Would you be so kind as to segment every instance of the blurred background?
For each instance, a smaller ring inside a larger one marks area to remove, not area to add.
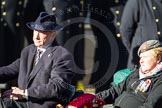
[[[126,68],[127,63],[127,59],[128,53],[121,40],[121,36],[119,30],[121,18],[124,6],[125,6],[126,0],[1,0],[0,21],[0,47],[1,51],[0,56],[0,66],[4,66],[10,64],[15,60],[20,57],[20,53],[23,48],[28,45],[33,43],[32,38],[32,31],[26,27],[26,23],[33,21],[37,18],[40,12],[45,11],[52,14],[52,13],[56,14],[58,23],[65,27],[64,28],[63,31],[59,32],[57,37],[57,41],[66,48],[73,54],[75,60],[77,76],[73,79],[73,84],[77,86],[79,85],[78,89],[90,88],[95,88],[95,91],[100,91],[111,86],[111,82],[113,81],[113,74],[118,70]],[[13,81],[11,84],[15,82]]]

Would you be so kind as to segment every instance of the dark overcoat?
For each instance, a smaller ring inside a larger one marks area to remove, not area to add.
[[[15,1],[7,0],[1,0],[0,3],[1,8],[0,11],[0,45],[1,52],[0,55],[0,66],[8,65],[9,64],[13,61],[20,57],[20,53],[24,46],[24,42],[23,27],[23,0],[13,0]]]
[[[108,103],[114,103],[114,108],[160,108],[162,99],[162,90],[161,92],[162,86],[162,82],[161,84],[162,78],[162,74],[160,70],[157,74],[140,79],[139,78],[139,71],[138,69],[133,72],[123,81],[117,85],[116,86],[112,86],[111,88],[98,93],[96,95],[103,99]]]

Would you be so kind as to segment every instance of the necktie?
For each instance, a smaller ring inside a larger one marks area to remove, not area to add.
[[[42,51],[38,49],[36,54],[35,59],[34,65],[36,65],[41,57],[41,55]]]

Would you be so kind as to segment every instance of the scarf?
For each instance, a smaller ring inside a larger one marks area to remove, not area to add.
[[[162,62],[158,63],[160,64],[157,64],[155,68],[150,71],[151,72],[144,74],[143,72],[142,74],[141,68],[140,66],[139,73],[139,79],[140,79],[150,76],[157,74],[158,72],[162,70]]]

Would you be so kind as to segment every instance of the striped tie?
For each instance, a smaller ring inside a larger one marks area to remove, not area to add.
[[[38,49],[37,52],[36,57],[35,55],[35,60],[34,65],[36,65],[41,57],[41,55],[42,51]]]

